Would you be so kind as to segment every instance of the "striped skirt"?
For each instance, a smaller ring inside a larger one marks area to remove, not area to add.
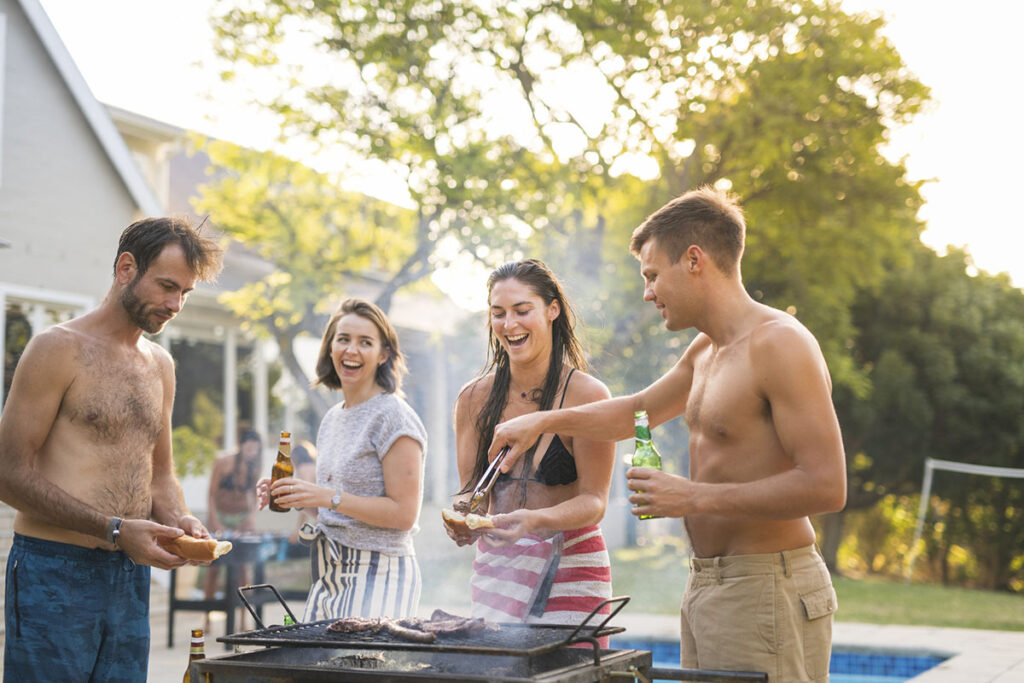
[[[320,532],[316,536],[311,549],[312,585],[305,605],[304,622],[353,616],[370,617],[397,617],[415,616],[419,605],[421,589],[421,575],[415,555],[401,556],[390,555],[376,551],[362,550],[341,545]]]
[[[491,547],[478,542],[471,585],[472,615],[499,622],[520,622],[576,625],[611,595],[610,560],[602,533],[597,525],[562,532],[547,540],[529,534],[510,547]],[[606,605],[599,613],[609,612]]]

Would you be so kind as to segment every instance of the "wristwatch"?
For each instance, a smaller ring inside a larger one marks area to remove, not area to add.
[[[334,494],[331,499],[331,510],[336,512],[337,507],[341,504],[341,491],[337,490]]]
[[[107,533],[107,541],[115,545],[116,546],[120,532],[120,528],[123,522],[122,518],[112,517],[108,524]]]

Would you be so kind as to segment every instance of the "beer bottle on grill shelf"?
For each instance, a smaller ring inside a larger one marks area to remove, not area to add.
[[[635,430],[635,448],[631,463],[633,467],[647,467],[662,470],[661,458],[653,443],[650,430],[647,412],[642,410],[634,412]],[[659,518],[657,515],[639,515],[640,520]]]
[[[282,431],[276,460],[272,468],[271,485],[280,479],[293,476],[294,468],[290,455],[291,445],[291,436],[289,431]],[[271,495],[269,507],[272,511],[279,512],[288,512],[290,508],[280,506],[276,502],[276,496]]]
[[[190,673],[191,665],[193,661],[205,659],[204,634],[203,629],[191,629],[191,639],[189,659],[183,678],[183,683],[191,683]]]

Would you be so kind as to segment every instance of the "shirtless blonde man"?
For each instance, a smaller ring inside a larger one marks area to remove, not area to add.
[[[199,538],[210,536],[202,523],[188,512],[172,463],[171,418],[175,386],[173,360],[163,348],[142,336],[158,332],[180,311],[198,279],[209,280],[220,270],[221,249],[181,219],[153,218],[134,223],[123,232],[114,266],[114,283],[97,309],[33,336],[18,364],[0,422],[0,499],[17,509],[6,577],[4,679],[23,681],[145,681],[148,667],[150,566],[172,569],[186,562],[163,549],[158,542],[188,533]]]
[[[689,429],[690,478],[645,468],[631,468],[627,473],[633,514],[684,518],[695,556],[681,607],[681,646],[683,667],[766,672],[772,681],[827,681],[831,642],[832,615],[838,605],[829,574],[815,546],[815,534],[808,516],[843,509],[846,495],[845,454],[831,396],[831,380],[821,351],[812,334],[791,315],[753,301],[742,285],[740,270],[746,228],[742,211],[730,198],[708,187],[683,194],[651,215],[633,234],[630,249],[640,259],[645,301],[654,303],[672,332],[694,327],[699,332],[675,366],[641,392],[563,410],[532,413],[497,426],[489,453],[492,459],[505,444],[512,447],[501,468],[506,469],[542,432],[619,441],[633,435],[633,411],[647,410],[652,427],[684,414]]]

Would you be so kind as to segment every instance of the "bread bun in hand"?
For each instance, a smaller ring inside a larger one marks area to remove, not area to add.
[[[490,515],[480,515],[473,513],[461,513],[449,508],[443,508],[442,515],[445,521],[451,526],[458,531],[466,531],[470,532],[482,529],[494,528],[495,525]]]
[[[186,533],[174,539],[161,539],[160,544],[170,552],[188,560],[200,562],[211,562],[229,552],[232,548],[232,543],[228,541],[218,541],[214,539],[201,539],[190,536]]]

